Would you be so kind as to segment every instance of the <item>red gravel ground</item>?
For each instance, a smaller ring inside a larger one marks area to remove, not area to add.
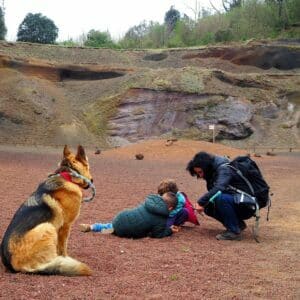
[[[110,221],[113,216],[122,209],[134,206],[143,200],[148,193],[155,192],[158,184],[162,178],[175,178],[182,191],[186,192],[194,202],[205,190],[204,182],[192,178],[185,170],[186,165],[196,152],[203,150],[233,157],[244,152],[242,151],[208,143],[181,141],[175,142],[172,146],[166,147],[163,141],[151,141],[122,148],[104,151],[99,155],[87,150],[97,191],[97,195],[93,202],[83,204],[80,215],[72,228],[69,244],[69,255],[86,263],[93,269],[92,277],[77,277],[45,276],[7,273],[1,263],[0,271],[1,299],[189,299],[300,299],[299,281],[300,277],[299,244],[300,223],[299,219],[300,167],[300,155],[278,155],[273,157],[265,156],[256,159],[271,186],[274,193],[270,221],[266,223],[266,210],[262,210],[259,245],[253,240],[251,232],[253,220],[248,221],[248,227],[241,242],[217,241],[214,236],[223,229],[221,225],[209,217],[198,216],[201,223],[199,227],[185,226],[178,234],[162,239],[143,238],[139,240],[125,239],[114,236],[79,232],[77,224],[99,221]],[[19,205],[32,193],[40,182],[56,169],[62,155],[62,150],[13,148],[2,146],[0,150],[0,163],[2,175],[0,179],[1,189],[0,201],[1,205],[0,232],[1,237]],[[145,155],[144,160],[139,161],[133,156],[140,151]]]

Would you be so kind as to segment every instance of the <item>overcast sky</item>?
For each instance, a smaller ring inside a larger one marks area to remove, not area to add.
[[[211,7],[208,0],[125,0],[87,0],[83,1],[77,0],[0,0],[0,5],[4,1],[5,11],[5,23],[8,30],[6,40],[11,41],[15,41],[19,25],[28,13],[39,13],[51,19],[59,29],[58,42],[72,38],[76,40],[82,33],[86,33],[92,29],[103,31],[108,30],[114,39],[122,37],[130,27],[137,25],[144,20],[148,21],[152,20],[163,24],[165,14],[173,4],[180,13],[185,13],[193,18],[193,12],[191,8],[195,9],[197,1],[201,6],[206,8]],[[221,0],[211,0],[219,8],[221,4]]]

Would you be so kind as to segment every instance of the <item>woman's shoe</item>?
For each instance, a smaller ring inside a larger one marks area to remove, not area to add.
[[[227,231],[221,233],[216,236],[216,239],[219,240],[235,240],[240,241],[241,239],[241,235],[239,232],[238,234],[230,231],[229,230],[225,230]]]
[[[244,220],[240,220],[239,223],[239,227],[241,231],[244,231],[247,227],[247,225]]]

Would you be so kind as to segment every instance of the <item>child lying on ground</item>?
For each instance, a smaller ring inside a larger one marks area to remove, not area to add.
[[[173,233],[178,232],[179,228],[175,226],[167,226],[167,221],[169,216],[169,212],[176,207],[178,201],[175,194],[170,192],[157,195],[152,194],[147,196],[145,201],[141,204],[133,209],[125,210],[116,215],[116,216],[112,221],[112,223],[96,223],[91,225],[87,224],[80,224],[80,230],[83,232],[89,232],[89,231],[105,233],[112,233],[120,237],[135,238],[140,238],[149,236],[155,238],[160,238],[169,236]]]
[[[196,225],[199,225],[199,223],[194,210],[193,206],[185,193],[179,191],[176,182],[172,179],[165,179],[160,182],[158,189],[158,194],[161,195],[165,193],[170,192],[176,194],[177,200],[177,206],[173,210],[169,212],[169,217],[167,223],[167,227],[174,226],[172,225],[178,226],[182,225],[186,222],[190,222]]]

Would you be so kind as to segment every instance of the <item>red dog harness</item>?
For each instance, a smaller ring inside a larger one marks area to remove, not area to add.
[[[70,173],[66,172],[61,172],[59,173],[61,177],[62,177],[67,181],[72,182],[72,179]]]

